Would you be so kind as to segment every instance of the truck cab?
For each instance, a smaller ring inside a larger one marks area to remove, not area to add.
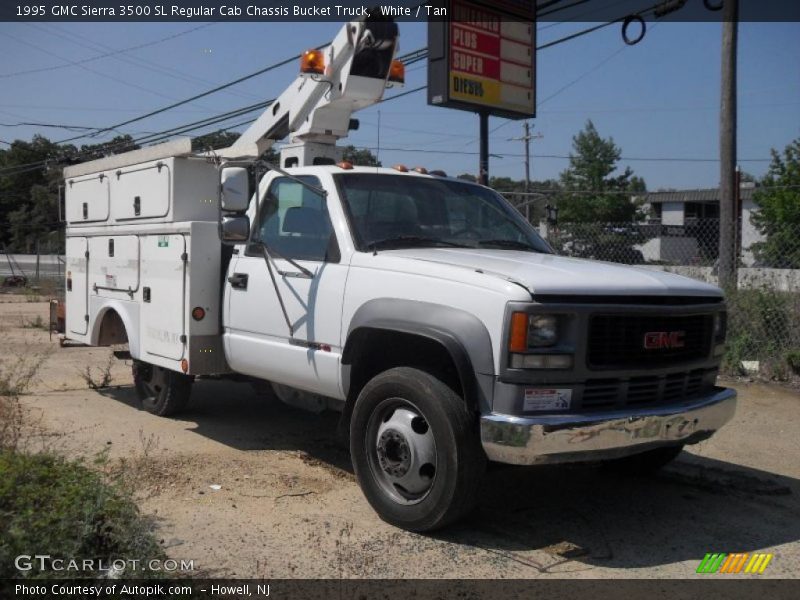
[[[343,165],[299,168],[265,177],[249,210],[250,240],[237,246],[229,266],[223,313],[226,358],[234,371],[274,381],[329,400],[326,406],[340,409],[349,425],[354,466],[366,493],[383,515],[388,497],[409,509],[432,490],[439,452],[464,453],[477,471],[483,459],[524,465],[606,460],[638,470],[657,468],[676,455],[682,446],[706,439],[733,416],[735,392],[715,386],[725,332],[725,304],[719,288],[650,269],[557,256],[511,205],[489,188],[419,169],[358,167]],[[430,411],[442,411],[449,427],[466,415],[462,440],[428,440]],[[260,246],[274,250],[274,272],[282,274],[274,287]],[[379,409],[388,388],[397,392],[393,405]],[[414,423],[424,423],[425,434],[416,433]],[[420,472],[433,474],[428,485]],[[452,407],[441,397],[456,397]]]

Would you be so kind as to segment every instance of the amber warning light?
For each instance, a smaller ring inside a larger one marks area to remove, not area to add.
[[[403,62],[396,59],[391,62],[388,80],[393,83],[403,84],[405,79],[405,66]]]
[[[324,55],[318,50],[313,49],[311,50],[307,50],[301,57],[301,73],[312,75],[324,75],[325,65]]]

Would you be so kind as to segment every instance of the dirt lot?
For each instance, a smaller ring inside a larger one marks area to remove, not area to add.
[[[127,364],[116,362],[110,367],[111,388],[90,390],[84,374],[98,383],[109,356],[108,349],[60,348],[37,323],[37,316],[47,321],[47,304],[4,295],[0,299],[1,360],[6,368],[18,361],[44,360],[43,368],[23,402],[30,420],[43,428],[38,442],[70,455],[92,457],[105,451],[114,461],[124,460],[135,472],[141,509],[155,518],[167,552],[176,559],[191,559],[208,574],[241,577],[293,577],[608,578],[691,577],[705,552],[773,551],[776,555],[763,577],[798,577],[795,567],[800,556],[800,394],[782,388],[750,384],[737,385],[741,400],[735,421],[712,439],[693,447],[657,477],[640,480],[613,476],[589,467],[521,469],[500,467],[489,472],[476,514],[457,526],[431,536],[409,534],[381,522],[363,498],[353,476],[347,451],[335,441],[336,415],[311,415],[259,399],[246,384],[206,380],[196,382],[189,411],[180,419],[159,419],[138,409]]]

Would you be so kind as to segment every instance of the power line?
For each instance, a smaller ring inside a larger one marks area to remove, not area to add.
[[[0,74],[0,79],[23,75],[58,70],[70,66],[76,66],[103,59],[109,57],[156,45],[188,34],[193,32],[217,24],[215,23],[206,23],[175,34],[145,43],[116,50],[84,59],[76,61],[68,65],[56,65],[45,67]]]
[[[108,127],[96,129],[97,131],[90,135],[95,136],[148,118],[201,98],[205,97],[253,78],[283,66],[299,59],[301,55],[296,55],[254,72],[213,88],[189,98],[149,112],[139,116]],[[59,144],[69,142],[86,137],[90,134],[84,134],[56,142]],[[315,49],[322,49],[329,44],[322,44]],[[410,55],[420,51],[418,50]]]
[[[618,160],[625,161],[664,162],[700,162],[709,163],[718,162],[719,158],[675,157],[629,157],[623,156]],[[474,155],[479,155],[478,151],[452,150],[438,150],[427,148],[418,148],[384,147],[382,145],[381,150],[391,151],[420,153],[443,154]],[[531,158],[543,158],[568,160],[573,157],[566,155],[543,154],[535,154]],[[770,162],[770,158],[740,158],[739,162]],[[502,152],[499,156],[521,158],[525,154]],[[371,147],[361,147],[364,149],[368,149],[372,150],[377,148]]]
[[[216,85],[219,83],[189,75],[182,71],[172,68],[167,65],[136,56],[120,56],[116,55],[111,58],[145,70],[175,79],[179,79],[194,84],[200,84],[204,86]],[[54,34],[72,44],[95,51],[100,50],[115,50],[109,46],[96,42],[87,42],[70,32],[53,24],[42,25],[28,24],[32,27]],[[225,90],[229,94],[244,98],[258,98],[254,94],[233,90]]]
[[[0,31],[0,35],[4,35],[18,42],[19,43],[37,50],[43,53],[60,59],[70,64],[74,64],[84,70],[99,76],[116,82],[126,86],[159,96],[163,98],[172,99],[171,97],[160,92],[108,74],[94,69],[58,55],[25,40],[19,38],[10,34],[6,31]]]
[[[0,123],[0,127],[11,127],[32,126],[48,128],[54,128],[78,130],[90,130],[94,129],[93,127],[72,125],[55,124],[32,122],[22,122],[18,123]]]
[[[103,149],[107,151],[133,144],[150,144],[159,142],[181,134],[187,133],[225,121],[268,106],[275,100],[268,100],[263,102],[233,110],[197,121],[181,125],[136,139],[122,141],[116,144],[106,145]],[[12,176],[46,167],[49,161],[38,161],[31,163],[11,166],[0,170],[0,176]],[[384,99],[380,102],[389,101],[425,89],[423,86]],[[94,154],[94,149],[64,157],[60,160],[68,159],[74,160]],[[253,118],[218,130],[225,131],[246,125],[257,120]],[[58,159],[53,159],[58,163]]]

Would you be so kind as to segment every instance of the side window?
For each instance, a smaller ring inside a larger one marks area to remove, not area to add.
[[[288,258],[315,261],[338,262],[340,258],[339,251],[324,198],[295,180],[284,177],[274,180],[262,201],[259,214],[259,224],[254,236],[255,240],[265,243],[267,247]],[[301,176],[302,180],[314,186],[320,186],[319,179],[311,176]]]

